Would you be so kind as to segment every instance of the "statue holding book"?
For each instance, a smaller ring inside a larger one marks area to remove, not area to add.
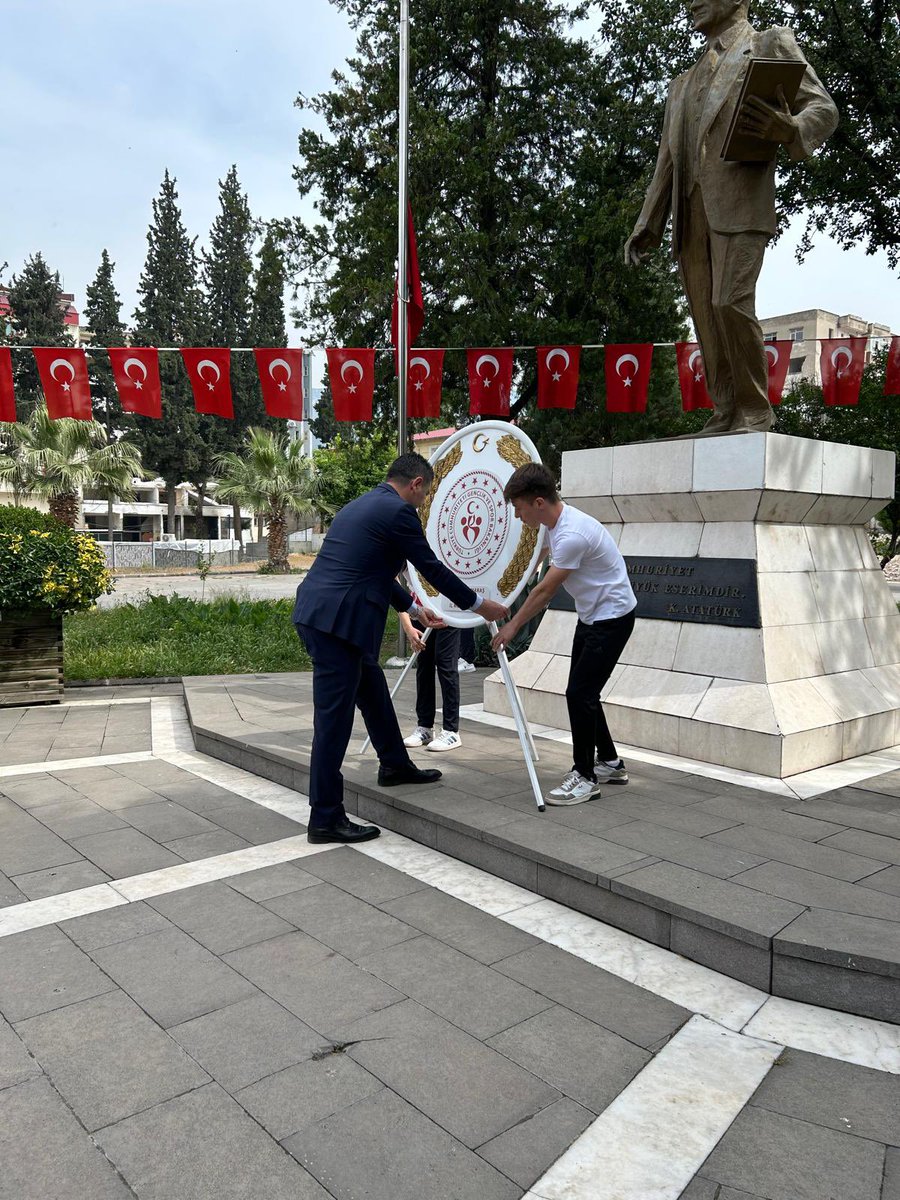
[[[708,388],[716,410],[702,432],[706,434],[770,430],[775,418],[768,397],[768,369],[762,331],[755,314],[756,286],[767,244],[776,231],[775,178],[777,151],[783,145],[793,160],[810,157],[837,128],[838,111],[788,28],[754,29],[747,18],[751,0],[689,0],[695,30],[706,35],[706,48],[694,67],[671,81],[656,169],[640,215],[625,249],[626,262],[637,266],[650,248],[659,245],[671,213],[673,255],[678,263],[702,353]]]

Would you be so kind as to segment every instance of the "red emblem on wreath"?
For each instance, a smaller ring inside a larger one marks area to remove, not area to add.
[[[465,577],[477,576],[487,570],[504,548],[508,526],[502,482],[490,472],[472,471],[458,478],[445,498],[438,516],[441,554],[446,564],[458,575]]]

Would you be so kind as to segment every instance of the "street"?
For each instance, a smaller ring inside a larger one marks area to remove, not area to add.
[[[138,575],[117,577],[113,594],[99,598],[98,607],[107,608],[138,599],[148,593],[155,595],[178,595],[199,599],[203,596],[208,599],[223,596],[239,596],[256,600],[269,599],[292,598],[303,576],[298,574],[286,575],[262,575],[254,573],[238,574],[209,574],[204,585],[197,575]]]

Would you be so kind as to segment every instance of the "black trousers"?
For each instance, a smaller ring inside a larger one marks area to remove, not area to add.
[[[475,636],[474,629],[468,628],[460,631],[460,658],[471,664],[475,663],[476,655]]]
[[[602,761],[612,761],[617,758],[617,751],[610,734],[600,699],[600,693],[608,680],[634,628],[635,610],[624,616],[591,624],[578,621],[572,647],[571,663],[566,695],[573,745],[574,768],[584,777],[594,779],[595,754]]]
[[[343,639],[304,625],[297,625],[296,629],[313,661],[314,730],[310,770],[310,827],[321,828],[330,826],[344,818],[342,764],[352,733],[355,706],[359,708],[381,765],[400,768],[410,764],[384,674],[377,660]]]
[[[418,725],[429,730],[434,727],[436,707],[435,671],[440,679],[443,713],[442,728],[457,733],[459,728],[460,689],[458,663],[460,655],[460,629],[448,628],[435,630],[430,634],[423,650],[418,654],[416,662],[416,712]]]

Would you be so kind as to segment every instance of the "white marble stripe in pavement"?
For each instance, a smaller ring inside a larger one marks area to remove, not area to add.
[[[67,759],[50,759],[40,762],[7,765],[0,768],[0,778],[9,778],[14,776],[47,773],[55,774],[60,771],[75,770],[98,766],[111,767],[116,765],[152,760],[153,754],[150,750]]]
[[[777,997],[770,997],[744,1029],[749,1035],[775,1041],[782,1041],[794,1048],[895,1074],[900,1074],[900,1028],[893,1024]]]
[[[697,1015],[684,1026],[537,1182],[523,1200],[677,1200],[769,1071],[783,1047],[729,1031]]]
[[[90,707],[109,707],[142,704],[150,704],[152,696],[138,696],[134,697],[113,698],[105,699],[90,698],[65,700],[53,708]]]

